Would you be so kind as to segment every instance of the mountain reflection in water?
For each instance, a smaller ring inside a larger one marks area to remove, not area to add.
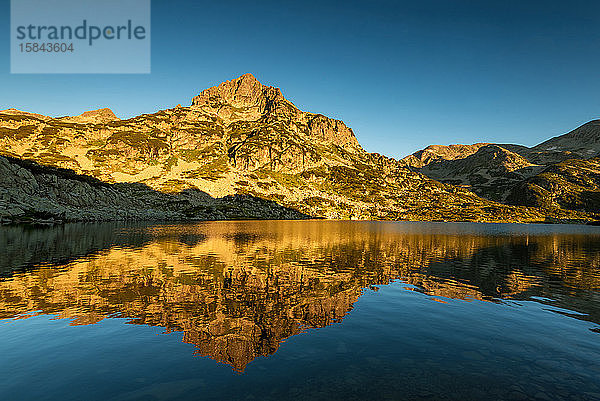
[[[0,255],[0,319],[21,318],[45,314],[71,319],[71,325],[89,325],[111,317],[127,318],[134,324],[164,327],[168,331],[183,331],[183,341],[194,345],[198,354],[230,365],[240,373],[255,357],[272,355],[286,339],[309,328],[320,328],[341,321],[351,310],[365,288],[384,285],[395,279],[406,283],[406,288],[425,293],[442,302],[444,298],[498,302],[509,300],[534,300],[547,304],[550,309],[596,323],[600,323],[600,231],[590,227],[562,227],[550,232],[543,226],[350,222],[322,221],[298,222],[263,221],[259,222],[213,222],[188,225],[76,224],[39,229],[16,227],[0,227],[0,248],[7,250]]]

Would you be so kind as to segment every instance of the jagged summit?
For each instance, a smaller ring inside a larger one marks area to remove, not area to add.
[[[271,102],[285,100],[280,89],[272,86],[263,85],[252,74],[248,73],[234,79],[220,83],[220,84],[204,90],[197,96],[192,99],[192,106],[201,107],[214,104],[217,99],[236,107],[250,107],[258,105],[267,99]]]
[[[264,85],[257,80],[252,74],[248,73],[235,79],[224,82],[216,86],[204,90],[197,96],[192,99],[192,107],[212,110],[224,118],[229,117],[235,109],[245,109],[249,117],[259,118],[266,113],[273,112],[283,104],[292,110],[298,111],[296,107],[284,98],[279,88]]]
[[[291,102],[285,98],[279,88],[262,84],[249,72],[237,78],[224,82],[216,86],[206,89],[192,99],[191,110],[218,117],[223,123],[228,124],[241,121],[282,124],[288,125],[289,131],[306,135],[315,140],[333,143],[348,150],[363,151],[351,129],[345,125],[343,121],[333,119],[317,114],[301,111]]]

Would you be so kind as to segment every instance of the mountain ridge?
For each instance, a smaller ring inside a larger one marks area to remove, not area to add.
[[[557,208],[595,213],[600,212],[600,204],[595,200],[599,195],[595,177],[597,166],[594,160],[600,156],[600,120],[592,120],[564,134],[551,138],[532,147],[512,144],[486,144],[478,143],[471,145],[431,145],[404,158],[406,162],[428,177],[442,182],[466,186],[482,197],[508,204],[547,208]],[[509,171],[503,170],[503,162],[487,160],[488,165],[473,163],[474,155],[482,149],[492,146],[512,154],[513,163],[520,159],[516,164],[520,166]],[[463,153],[452,152],[453,149],[461,149]],[[469,174],[464,171],[467,164],[470,168]],[[591,187],[587,188],[581,182],[587,182]],[[488,169],[490,161],[493,168]]]
[[[280,89],[262,84],[250,73],[201,91],[187,108],[180,106],[121,120],[105,109],[85,115],[80,120],[59,118],[40,119],[31,114],[0,113],[0,153],[17,158],[34,160],[42,165],[71,169],[78,174],[89,175],[107,183],[141,183],[156,191],[176,194],[189,189],[204,191],[215,198],[239,194],[265,199],[314,217],[354,219],[482,221],[545,221],[551,213],[552,218],[582,220],[594,218],[584,213],[558,210],[546,211],[529,207],[507,205],[478,196],[477,192],[430,178],[406,161],[366,152],[359,144],[353,131],[342,122],[319,114],[301,111],[284,97]],[[454,153],[458,159],[473,150],[468,147]],[[479,144],[479,149],[490,144]]]

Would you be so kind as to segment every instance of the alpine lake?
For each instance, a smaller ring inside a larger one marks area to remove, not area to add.
[[[229,221],[179,224],[105,223],[68,224],[48,227],[0,226],[0,400],[31,400],[600,400],[600,226],[332,221]]]

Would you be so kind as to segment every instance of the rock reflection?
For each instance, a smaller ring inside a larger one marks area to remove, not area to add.
[[[552,305],[579,312],[578,318],[599,322],[600,256],[598,234],[488,233],[481,226],[474,231],[457,225],[435,226],[424,224],[362,223],[321,221],[316,222],[218,222],[176,226],[102,225],[76,225],[24,232],[22,227],[0,228],[0,244],[7,250],[0,262],[0,319],[49,314],[71,319],[73,325],[93,324],[110,317],[125,317],[135,324],[164,327],[168,331],[181,331],[185,342],[193,344],[197,354],[207,356],[241,371],[256,357],[273,354],[284,340],[308,328],[319,328],[343,320],[366,287],[388,284],[391,280],[400,279],[412,289],[439,298],[493,301],[539,297]]]

